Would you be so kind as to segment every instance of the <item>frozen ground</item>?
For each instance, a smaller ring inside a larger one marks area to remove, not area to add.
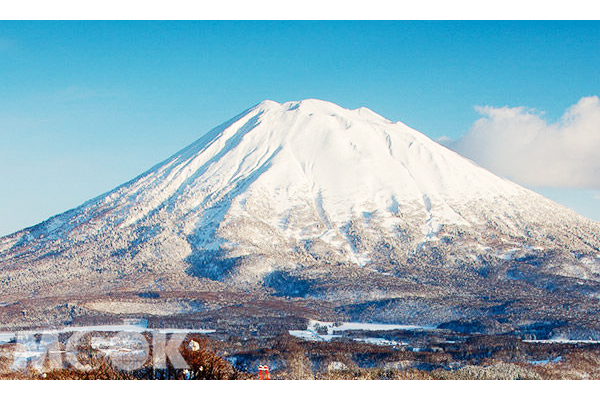
[[[559,338],[555,339],[535,340],[523,340],[524,342],[531,343],[546,343],[567,344],[595,344],[600,343],[600,340],[584,340],[574,339]]]
[[[211,329],[196,329],[162,328],[156,329],[148,328],[146,320],[140,320],[135,323],[127,323],[119,325],[100,325],[73,327],[68,327],[60,329],[33,330],[18,332],[0,332],[0,344],[17,340],[17,347],[11,355],[18,363],[26,363],[31,360],[35,360],[44,355],[46,347],[36,344],[35,335],[49,335],[58,339],[58,334],[81,333],[99,333],[91,337],[91,347],[100,351],[106,355],[119,354],[135,355],[147,352],[147,343],[141,341],[139,335],[128,335],[132,333],[151,333],[174,334],[180,333],[187,334],[208,334],[216,331]],[[48,349],[52,352],[56,350]]]
[[[400,330],[431,330],[436,328],[429,326],[409,325],[351,322],[346,322],[337,324],[334,322],[326,322],[314,320],[310,320],[306,330],[290,330],[289,334],[300,339],[312,341],[329,341],[335,338],[342,338],[344,332],[357,331],[372,331],[374,332]],[[407,343],[381,338],[366,337],[364,338],[353,338],[353,340],[373,344],[385,346],[403,345]]]
[[[138,314],[162,316],[169,315],[195,313],[203,308],[193,302],[177,301],[163,301],[159,302],[127,301],[98,301],[87,303],[84,306],[92,310],[114,314]]]
[[[81,332],[85,333],[90,332],[112,332],[117,333],[124,332],[145,333],[143,332],[169,334],[184,333],[189,334],[193,333],[202,334],[207,334],[214,333],[215,329],[191,329],[169,328],[148,328],[146,320],[141,320],[137,323],[133,324],[109,325],[99,325],[72,327],[66,327],[58,329],[53,329],[31,330],[15,332],[0,332],[0,343],[7,343],[16,340],[18,335],[22,337],[30,337],[36,335],[48,335],[52,336],[71,333]]]

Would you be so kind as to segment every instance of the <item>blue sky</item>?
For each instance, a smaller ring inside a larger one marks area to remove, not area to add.
[[[539,117],[553,132],[566,110],[586,98],[600,95],[600,22],[124,22],[0,22],[0,234],[8,234],[76,206],[136,176],[237,113],[267,98],[280,102],[318,97],[352,109],[364,105],[392,120],[400,120],[435,139],[442,137],[449,143],[478,134],[472,124],[485,117],[475,106],[506,107]],[[537,189],[534,181],[528,185],[592,218],[600,219],[600,186],[560,188],[561,182]]]

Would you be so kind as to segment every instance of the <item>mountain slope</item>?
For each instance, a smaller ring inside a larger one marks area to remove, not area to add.
[[[132,290],[264,290],[268,293],[352,302],[407,297],[482,296],[484,292],[529,293],[547,290],[547,278],[567,294],[585,288],[587,298],[599,295],[594,282],[600,279],[600,225],[526,189],[493,174],[399,122],[390,121],[365,108],[348,110],[322,100],[281,103],[266,101],[242,113],[142,175],[112,191],[38,225],[0,239],[0,294],[16,298],[32,294],[104,293]]]

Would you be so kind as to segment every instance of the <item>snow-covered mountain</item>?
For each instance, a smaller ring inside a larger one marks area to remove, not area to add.
[[[407,296],[458,295],[498,290],[508,281],[525,282],[537,290],[546,287],[548,277],[558,278],[562,285],[583,285],[600,279],[600,225],[518,185],[497,176],[400,122],[392,122],[364,107],[352,111],[318,99],[283,103],[264,101],[204,135],[201,139],[134,179],[112,191],[38,225],[0,239],[0,294],[17,297],[27,293],[104,293],[125,290],[257,289],[279,294],[327,299],[374,300]],[[599,296],[591,288],[590,296]]]

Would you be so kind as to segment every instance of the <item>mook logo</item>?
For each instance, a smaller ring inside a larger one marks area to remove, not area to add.
[[[133,371],[143,368],[151,360],[154,369],[167,369],[167,359],[174,369],[187,370],[189,366],[179,351],[180,347],[186,338],[187,333],[172,333],[168,339],[166,333],[155,332],[149,333],[145,336],[138,332],[120,332],[110,335],[99,335],[88,332],[75,332],[68,339],[65,344],[60,343],[58,333],[43,333],[39,334],[23,333],[17,333],[12,367],[12,371],[24,371],[28,366],[38,371],[60,369],[67,367],[82,371],[92,371],[93,352],[107,356],[113,366],[121,371]],[[190,341],[189,346],[192,350],[199,347],[196,342]]]

